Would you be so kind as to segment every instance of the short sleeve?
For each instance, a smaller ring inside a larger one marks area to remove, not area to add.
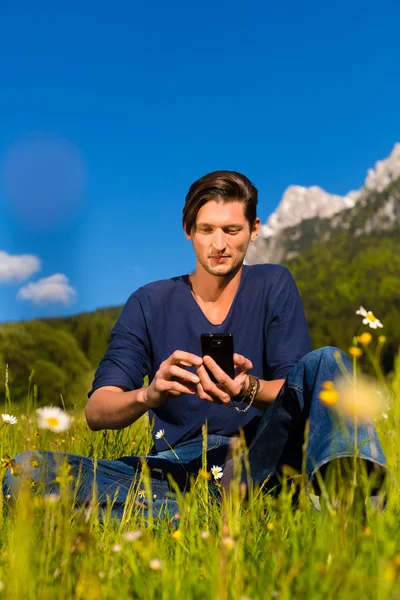
[[[312,347],[302,303],[296,284],[290,272],[286,267],[282,267],[278,278],[271,287],[265,325],[266,368],[268,379],[284,379],[291,368],[304,356],[311,351]]]
[[[149,373],[151,346],[145,317],[142,305],[137,293],[133,293],[124,306],[118,319],[112,330],[110,343],[95,373],[91,391],[88,394],[88,398],[97,389],[104,386],[119,386],[131,389],[137,389],[143,386],[144,377]]]

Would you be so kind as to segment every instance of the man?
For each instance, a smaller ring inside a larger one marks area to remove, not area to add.
[[[251,480],[259,484],[276,475],[285,463],[301,472],[305,422],[309,421],[306,470],[310,480],[321,466],[338,457],[352,456],[355,450],[351,425],[347,436],[334,428],[330,410],[317,398],[324,382],[333,380],[339,370],[334,347],[312,351],[301,300],[290,272],[280,265],[243,265],[248,245],[256,239],[261,225],[256,213],[258,191],[246,177],[236,172],[218,171],[204,176],[190,187],[183,212],[183,225],[186,236],[192,243],[196,259],[195,273],[146,285],[132,294],[125,305],[113,329],[111,342],[96,372],[85,413],[89,427],[94,430],[125,428],[149,411],[154,423],[154,447],[146,461],[149,468],[157,511],[168,503],[168,473],[185,489],[190,472],[196,475],[201,465],[203,430],[207,424],[207,464],[221,467],[222,483],[228,488],[234,464],[228,454],[231,441],[242,431],[247,443]],[[123,512],[130,482],[140,476],[141,460],[137,457],[124,457],[115,461],[98,461],[96,480],[100,502],[115,494],[114,513]],[[226,332],[233,334],[235,375],[232,379],[208,356],[200,357],[200,334]],[[375,431],[371,439],[371,427],[358,426],[357,431],[358,456],[372,466],[384,466],[385,460]],[[83,473],[82,501],[90,495],[93,473],[92,459],[68,455],[73,474]],[[58,459],[54,453],[45,455],[47,472],[53,473]],[[342,352],[341,361],[350,370],[352,365]],[[7,476],[8,490],[13,488],[12,478]],[[27,464],[27,455],[15,458]],[[146,374],[150,385],[142,387]],[[214,374],[217,384],[211,380],[209,373]]]

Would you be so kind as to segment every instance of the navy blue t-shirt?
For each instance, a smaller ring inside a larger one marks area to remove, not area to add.
[[[210,323],[192,295],[187,275],[155,282],[141,287],[129,297],[112,331],[110,344],[96,371],[92,388],[88,395],[102,386],[123,386],[129,389],[142,388],[144,376],[148,374],[150,382],[162,362],[176,350],[182,350],[201,356],[199,336],[203,333],[217,333],[228,332],[233,334],[234,351],[250,359],[253,364],[252,373],[264,380],[283,379],[298,360],[312,349],[302,303],[294,280],[288,269],[280,265],[271,264],[244,265],[239,286],[228,314],[223,323],[216,325]],[[167,400],[163,406],[149,412],[150,419],[155,418],[154,431],[165,429],[165,437],[172,446],[201,435],[202,425],[207,421],[208,433],[231,436],[243,428],[248,444],[255,434],[262,412],[253,407],[243,414],[222,405],[217,405],[201,400],[196,396],[187,394]],[[155,450],[160,451],[168,448],[164,439],[155,440]]]

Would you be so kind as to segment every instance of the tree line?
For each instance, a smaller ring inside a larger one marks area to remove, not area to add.
[[[387,341],[383,348],[382,360],[385,371],[390,372],[400,345],[400,236],[394,234],[358,237],[343,232],[335,235],[325,243],[317,242],[294,259],[286,263],[295,278],[302,298],[314,348],[332,344],[346,350],[352,343],[353,336],[360,332],[361,318],[355,314],[360,305],[373,312],[385,326],[377,333],[386,335]],[[112,328],[122,308],[117,306],[69,317],[0,324],[0,393],[4,394],[6,366],[8,364],[8,383],[12,402],[25,403],[29,394],[35,394],[38,404],[61,404],[61,395],[66,405],[83,405],[96,368],[108,345]],[[368,363],[362,358],[364,370],[371,369]]]

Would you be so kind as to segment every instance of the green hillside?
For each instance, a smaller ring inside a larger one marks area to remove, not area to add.
[[[388,341],[383,354],[386,370],[391,370],[394,356],[400,345],[400,238],[392,231],[390,235],[356,237],[343,233],[333,236],[328,242],[315,244],[296,258],[286,263],[296,280],[302,297],[314,347],[318,347],[330,344],[338,346],[346,350],[351,343],[353,335],[357,333],[361,324],[361,318],[355,314],[360,305],[373,312],[382,321],[384,328],[379,332],[386,336]]]
[[[295,277],[302,297],[314,347],[334,345],[347,350],[354,335],[360,330],[361,318],[355,314],[360,305],[373,312],[384,323],[384,329],[378,333],[384,333],[388,341],[382,354],[385,371],[391,371],[393,364],[393,358],[400,345],[400,237],[393,231],[384,235],[356,237],[349,233],[337,233],[324,243],[315,243],[296,258],[286,263]],[[37,385],[37,400],[39,404],[60,404],[62,395],[66,404],[84,404],[94,371],[107,347],[112,327],[119,315],[121,307],[112,307],[74,316],[0,325],[0,372],[5,374],[5,365],[9,364],[9,380],[14,402],[26,402],[28,387]],[[0,378],[0,392],[4,388],[4,377]]]

